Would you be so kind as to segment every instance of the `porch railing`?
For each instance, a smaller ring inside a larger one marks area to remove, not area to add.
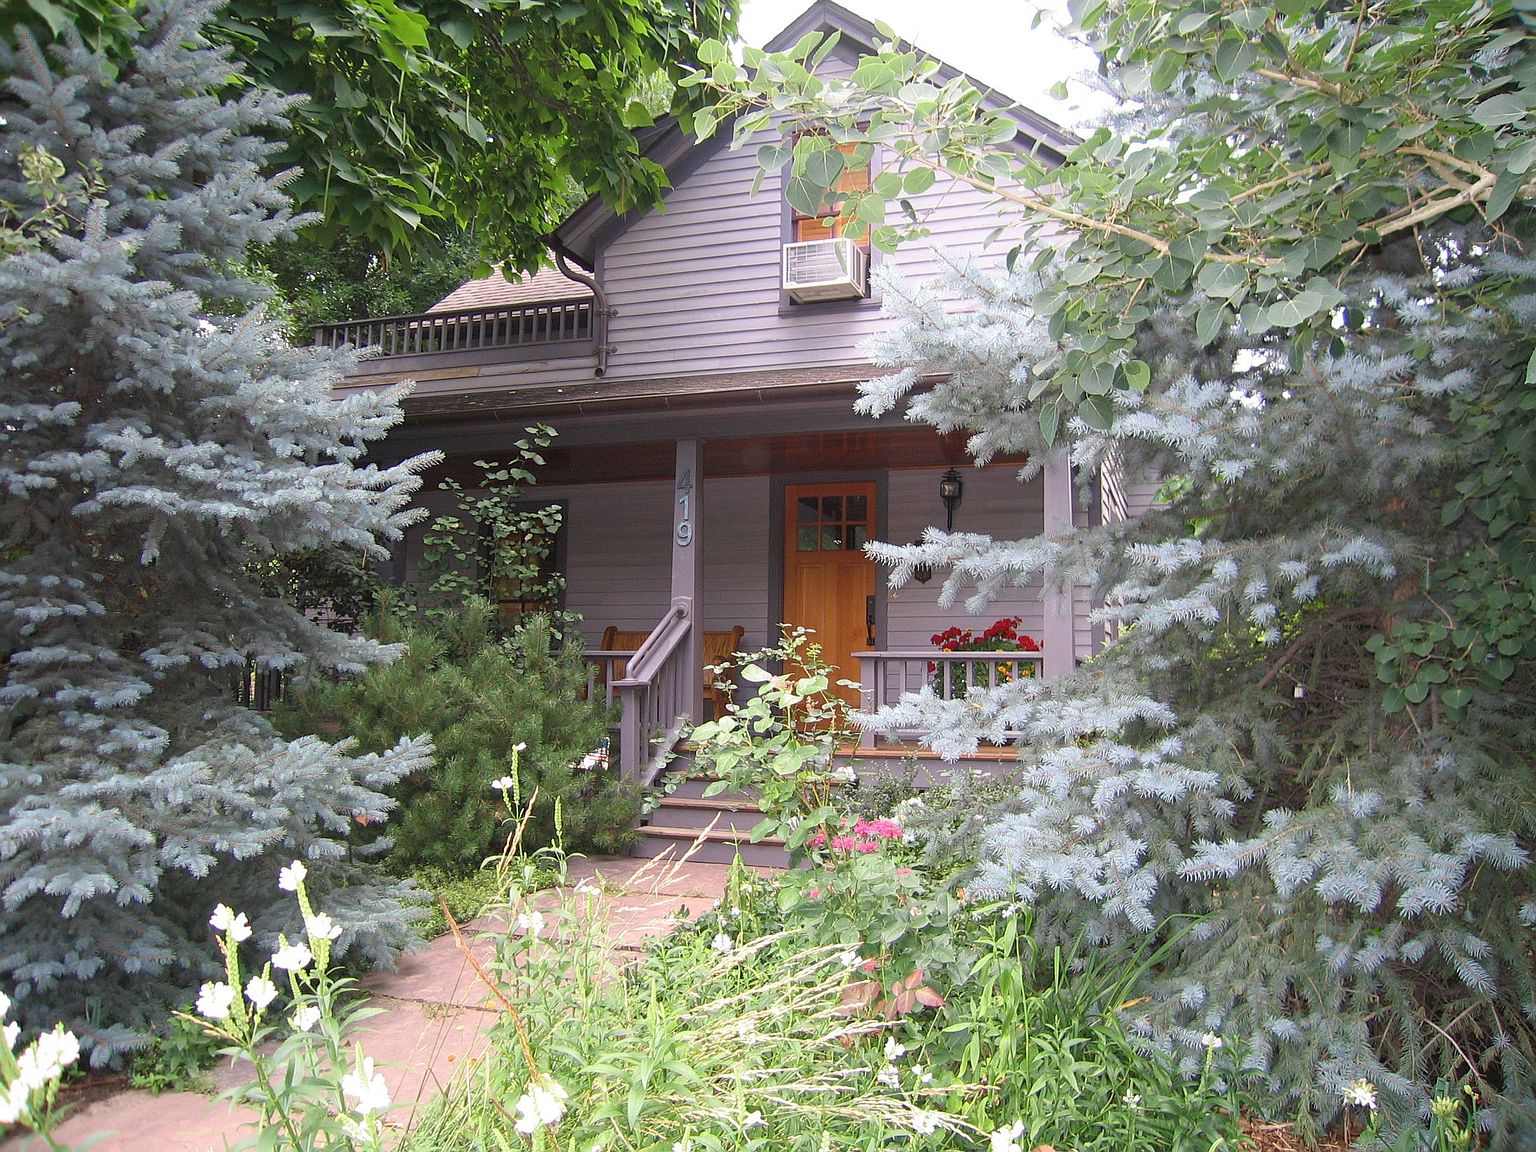
[[[606,693],[608,704],[617,700],[621,707],[618,756],[621,778],[646,786],[652,783],[677,739],[687,718],[691,688],[698,675],[689,658],[692,623],[691,604],[679,598],[635,652],[587,650],[587,660],[606,665]],[[622,678],[614,675],[625,660],[628,665]]]
[[[380,355],[393,356],[481,350],[589,341],[593,340],[593,303],[589,298],[357,320],[313,326],[313,344],[334,349],[347,345],[377,349]]]
[[[925,649],[908,651],[859,652],[854,654],[861,663],[861,708],[868,713],[895,703],[904,695],[917,693],[927,686],[944,701],[962,698],[971,690],[982,691],[1019,678],[1041,676],[1043,669],[1043,653],[1036,651],[950,652]],[[866,730],[861,739],[861,748],[876,747],[876,733]]]

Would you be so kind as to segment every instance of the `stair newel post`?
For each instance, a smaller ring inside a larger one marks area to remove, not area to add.
[[[1042,588],[1042,674],[1046,679],[1068,675],[1075,667],[1075,642],[1072,612],[1072,590],[1069,586],[1058,590]],[[1065,449],[1055,448],[1048,456],[1043,473],[1044,533],[1047,537],[1063,536],[1071,532],[1074,522],[1071,466]]]
[[[686,641],[685,678],[682,699],[684,713],[696,722],[703,719],[703,645],[704,617],[700,595],[703,583],[703,553],[700,527],[702,522],[702,442],[696,439],[677,440],[673,507],[674,515],[671,564],[671,598],[673,605],[684,601],[688,607],[689,632]]]

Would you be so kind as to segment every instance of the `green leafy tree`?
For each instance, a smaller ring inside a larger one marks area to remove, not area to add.
[[[309,326],[360,318],[420,314],[472,277],[482,261],[479,241],[472,231],[455,229],[442,236],[420,230],[414,237],[408,260],[386,260],[374,242],[339,232],[326,244],[316,244],[310,236],[268,246],[257,257],[263,273],[270,278],[296,342],[309,342]]]
[[[495,606],[473,597],[457,612],[433,624],[413,623],[393,614],[389,602],[371,624],[380,639],[404,647],[399,659],[339,683],[317,683],[284,708],[279,722],[290,735],[324,731],[350,738],[364,752],[392,748],[405,734],[431,733],[438,754],[435,765],[401,780],[393,790],[400,812],[385,830],[392,838],[391,866],[401,873],[428,866],[456,875],[472,871],[499,849],[504,800],[492,782],[511,776],[517,783],[505,790],[529,801],[539,792],[521,842],[531,850],[556,841],[556,804],[561,808],[561,838],[567,850],[613,852],[628,845],[638,797],[617,779],[616,767],[585,760],[607,734],[607,717],[601,704],[584,699],[588,668],[577,645],[553,646],[547,619],[534,615],[503,641],[494,636]]]
[[[732,34],[736,10],[727,0],[529,0],[515,5],[468,0],[312,0],[248,0],[217,15],[210,34],[234,48],[248,82],[309,99],[290,113],[292,128],[274,137],[282,146],[269,160],[272,170],[295,165],[302,173],[286,187],[297,206],[324,217],[310,243],[346,237],[384,256],[408,250],[422,227],[446,237],[457,227],[473,226],[484,257],[527,269],[545,258],[541,239],[559,223],[574,186],[624,211],[654,202],[666,185],[663,171],[641,154],[634,129],[651,124],[655,74],[677,76],[695,57],[700,37]],[[0,30],[26,23],[39,35],[76,31],[124,66],[131,60],[144,10],[138,3],[103,4],[96,0],[5,0],[0,5]]]
[[[1168,478],[1168,504],[1125,522],[1013,543],[930,532],[921,546],[875,548],[900,585],[919,564],[949,571],[942,598],[981,610],[997,588],[1034,579],[1092,586],[1121,639],[1074,678],[1014,683],[956,709],[922,693],[876,721],[929,730],[932,746],[952,755],[1023,730],[1022,790],[984,823],[931,829],[932,842],[970,855],[982,887],[1032,902],[1041,934],[1128,953],[1173,916],[1196,916],[1200,926],[1169,944],[1149,1002],[1130,1014],[1140,1034],[1197,1068],[1205,1033],[1223,1036],[1312,1124],[1335,1117],[1353,1080],[1371,1080],[1393,1128],[1424,1115],[1436,1077],[1472,1082],[1492,1105],[1486,1116],[1510,1147],[1535,1131],[1536,985],[1528,950],[1536,903],[1532,863],[1536,620],[1532,456],[1536,379],[1532,332],[1536,73],[1529,4],[1456,1],[1356,3],[1080,0],[1072,11],[1131,108],[1049,168],[1015,143],[1017,124],[893,39],[845,80],[813,75],[824,46],[815,37],[774,58],[748,51],[740,67],[711,45],[694,83],[718,94],[702,132],[731,121],[737,146],[770,128],[758,158],[767,171],[788,164],[788,198],[814,212],[845,162],[879,146],[892,163],[840,211],[884,249],[925,233],[920,197],[943,174],[991,191],[1006,211],[994,260],[958,260],[938,288],[886,276],[880,289],[898,324],[868,352],[894,371],[864,385],[860,408],[968,431],[973,455],[1066,452],[1087,484],[1104,471]]]
[[[247,911],[262,944],[299,927],[272,884],[280,863],[306,859],[342,932],[337,948],[363,960],[388,960],[409,936],[404,894],[351,840],[360,820],[383,821],[393,806],[384,789],[430,762],[430,744],[413,738],[359,757],[310,738],[284,742],[263,718],[237,706],[231,684],[250,657],[262,668],[360,669],[390,655],[374,641],[334,634],[258,583],[255,567],[288,554],[383,556],[413,516],[406,510],[428,456],[386,470],[362,462],[368,445],[401,419],[402,389],[333,402],[329,391],[349,362],[325,351],[290,348],[256,306],[264,291],[237,274],[248,248],[290,234],[295,224],[278,179],[261,174],[288,102],[256,89],[237,99],[186,95],[219,89],[234,66],[203,37],[204,5],[145,5],[137,51],[116,65],[76,44],[42,52],[23,34],[19,52],[0,46],[0,197],[14,242],[0,261],[0,661],[0,980],[28,1029],[66,1020],[98,1064],[144,1043],[170,1007],[183,1006],[210,971],[208,911],[220,901]]]

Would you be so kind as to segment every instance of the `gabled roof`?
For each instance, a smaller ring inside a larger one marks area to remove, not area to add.
[[[589,269],[593,267],[598,253],[650,209],[618,214],[596,197],[583,204],[547,239],[551,246]],[[785,51],[809,33],[840,33],[840,46],[852,47],[859,55],[873,54],[882,37],[873,23],[830,0],[816,0],[801,15],[766,44],[767,51]],[[730,144],[730,123],[723,123],[709,140],[699,144],[683,132],[676,118],[668,116],[640,137],[642,154],[665,169],[672,186],[678,185],[707,159]],[[1079,141],[1062,127],[995,90],[984,90],[983,106],[1013,118],[1019,124],[1017,143],[1052,162],[1059,162]],[[944,84],[963,73],[939,60],[936,78]]]

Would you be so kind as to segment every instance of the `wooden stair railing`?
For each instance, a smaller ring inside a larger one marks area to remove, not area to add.
[[[621,778],[645,786],[653,783],[686,723],[693,678],[699,674],[690,661],[688,640],[693,626],[690,600],[679,598],[628,661],[623,678],[609,681],[609,689],[621,705],[619,759]]]

